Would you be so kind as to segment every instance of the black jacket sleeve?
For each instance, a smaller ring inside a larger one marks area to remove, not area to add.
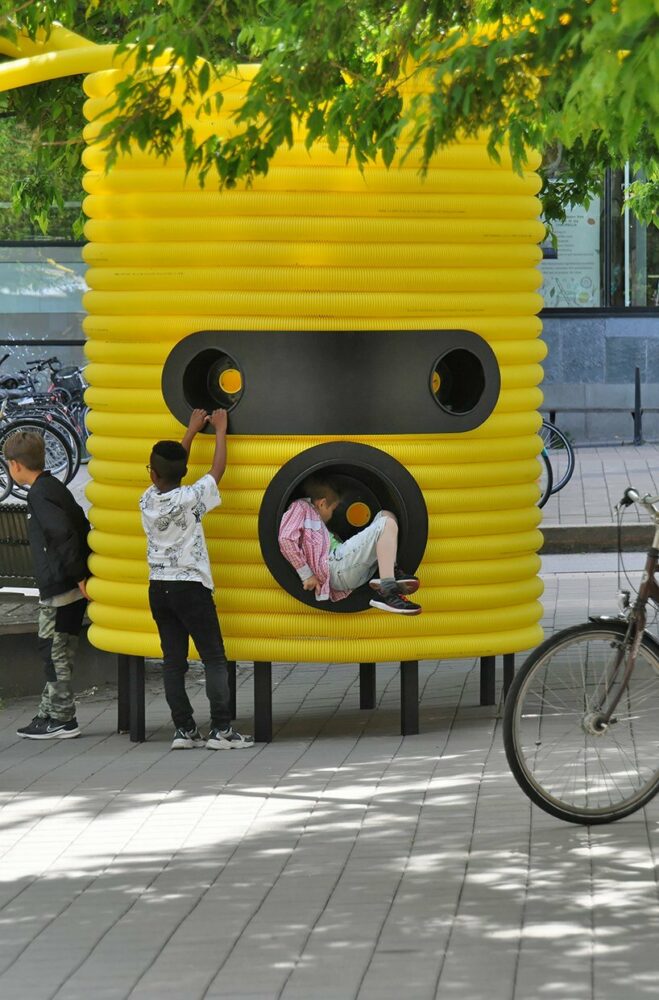
[[[83,511],[71,496],[71,503],[62,503],[46,494],[36,491],[30,498],[33,515],[38,521],[49,551],[56,558],[64,573],[74,581],[79,582],[88,576],[87,562],[89,551],[86,537],[89,526]]]

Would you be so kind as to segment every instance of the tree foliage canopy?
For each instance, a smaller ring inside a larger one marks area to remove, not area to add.
[[[275,150],[301,128],[309,145],[320,138],[334,148],[343,142],[360,166],[380,156],[389,165],[403,134],[422,150],[425,167],[436,150],[457,136],[486,131],[493,153],[503,142],[509,146],[517,169],[523,167],[526,147],[540,148],[545,154],[543,201],[547,219],[560,219],[569,205],[583,202],[599,187],[604,169],[628,161],[646,177],[630,190],[631,206],[642,220],[656,223],[659,198],[659,0],[425,0],[158,0],[42,0],[13,5],[0,0],[0,34],[12,40],[20,29],[36,39],[56,20],[97,43],[119,42],[119,52],[133,52],[136,69],[117,90],[117,113],[103,128],[111,157],[136,143],[143,148],[151,144],[165,157],[181,139],[187,164],[204,176],[216,171],[225,186],[266,171]],[[14,184],[14,201],[42,221],[47,205],[71,198],[79,181],[83,99],[79,79],[62,79],[0,94],[0,114],[30,130],[34,137],[29,172]],[[260,66],[237,117],[234,135],[200,138],[172,101],[173,75],[157,70],[165,56],[170,57],[189,99],[200,90],[209,112],[222,103],[213,81],[237,63],[258,62]],[[421,74],[430,92],[404,102],[400,86]]]

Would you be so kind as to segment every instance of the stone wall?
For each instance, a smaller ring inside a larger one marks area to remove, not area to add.
[[[642,408],[659,408],[659,312],[626,314],[596,313],[584,314],[548,312],[543,315],[543,336],[548,348],[548,355],[544,363],[545,374],[543,411],[546,416],[549,410],[576,407],[575,411],[557,412],[556,423],[577,442],[629,443],[633,441],[634,378],[636,366],[640,368],[642,397]],[[643,438],[649,441],[659,441],[659,412],[643,414]],[[577,412],[581,409],[606,408],[608,412]]]

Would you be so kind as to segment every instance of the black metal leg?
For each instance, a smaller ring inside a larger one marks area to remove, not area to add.
[[[143,742],[145,738],[145,663],[143,657],[135,656],[129,656],[129,701],[130,705],[129,714],[130,722],[129,729],[131,742]]]
[[[505,699],[514,677],[515,667],[515,653],[510,653],[503,656],[503,694]]]
[[[129,694],[130,658],[120,653],[117,658],[117,731],[120,733],[125,733],[129,731],[130,725],[130,707]]]
[[[376,692],[375,663],[360,663],[360,709],[373,709],[375,706]]]
[[[484,656],[480,658],[480,705],[493,705],[495,702],[495,674],[496,656]]]
[[[237,714],[236,707],[236,661],[227,661],[227,671],[230,699],[230,707],[231,719],[234,720]]]
[[[271,662],[254,662],[254,738],[256,742],[272,742],[272,677]]]
[[[414,735],[419,733],[419,696],[418,673],[418,661],[402,661],[400,665],[401,693],[401,735]]]

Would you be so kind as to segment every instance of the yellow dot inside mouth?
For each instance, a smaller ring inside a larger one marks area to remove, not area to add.
[[[240,372],[234,368],[225,369],[220,375],[219,380],[219,385],[223,392],[233,395],[239,392],[242,388],[242,377]]]
[[[439,375],[437,371],[434,371],[432,375],[432,391],[436,394],[439,390],[441,384],[441,380]]]
[[[368,524],[371,517],[371,511],[367,504],[358,501],[351,504],[346,511],[346,519],[351,526],[358,527],[363,527]]]

